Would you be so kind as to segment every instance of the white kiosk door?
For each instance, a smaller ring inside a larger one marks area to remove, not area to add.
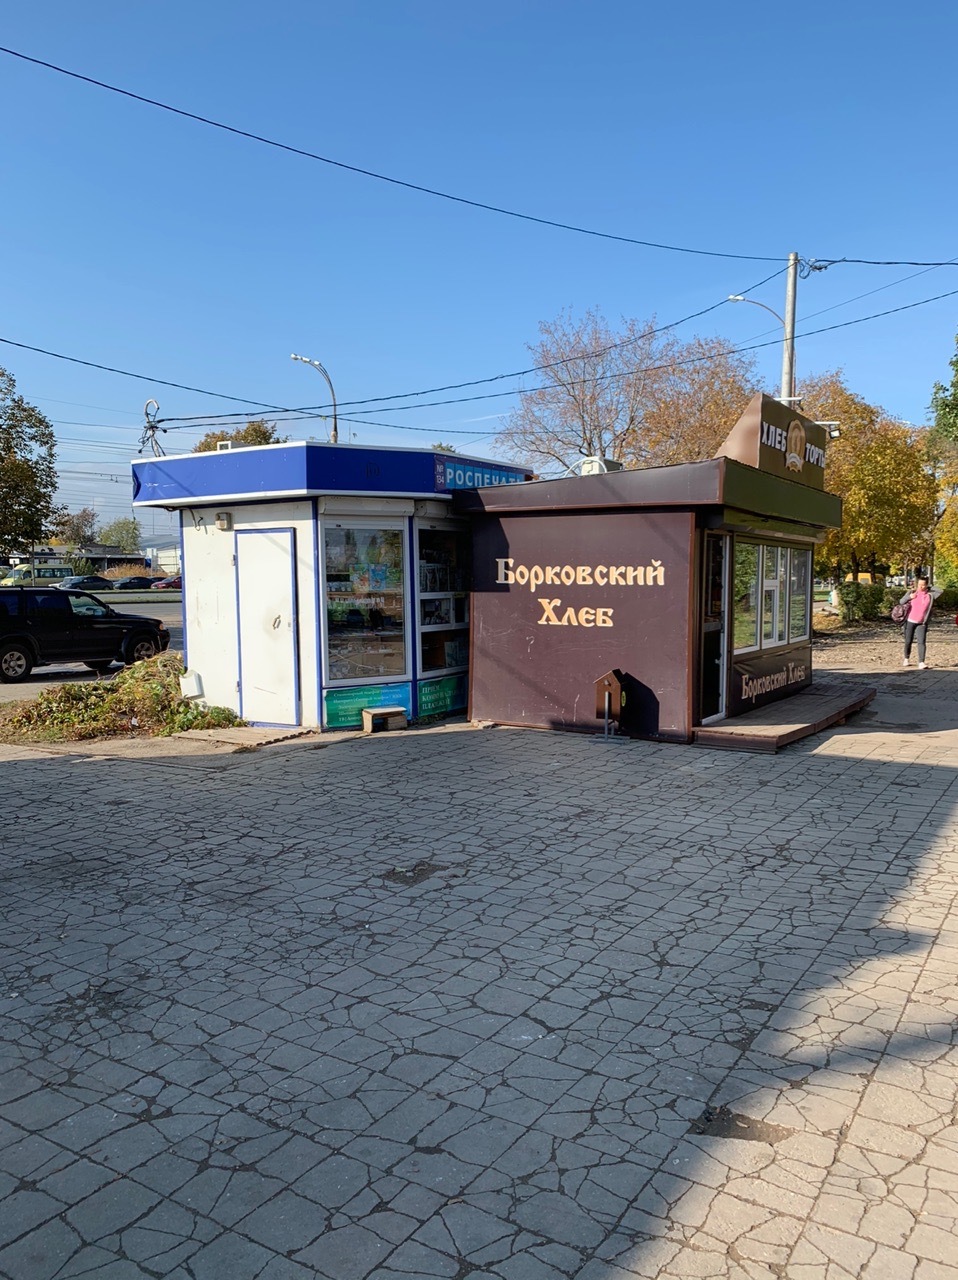
[[[239,664],[239,707],[242,718],[258,723],[297,726],[300,722],[300,702],[296,594],[295,531],[291,528],[239,530],[235,535]]]

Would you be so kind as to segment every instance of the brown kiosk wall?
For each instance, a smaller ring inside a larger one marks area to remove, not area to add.
[[[596,730],[594,681],[611,668],[620,668],[632,677],[632,724],[642,736],[686,741],[691,730],[687,670],[691,657],[691,560],[694,525],[690,512],[621,512],[516,514],[477,520],[474,530],[474,599],[478,604],[472,637],[470,714],[474,719],[540,727]]]

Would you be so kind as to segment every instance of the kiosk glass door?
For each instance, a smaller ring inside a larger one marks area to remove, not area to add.
[[[726,604],[728,561],[728,536],[706,532],[704,551],[702,585],[700,699],[700,715],[702,723],[723,717],[725,713],[726,673]]]

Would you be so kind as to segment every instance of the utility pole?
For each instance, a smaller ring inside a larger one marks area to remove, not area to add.
[[[789,405],[795,402],[795,366],[794,351],[797,283],[798,275],[798,254],[792,251],[788,258],[782,370],[780,400]]]

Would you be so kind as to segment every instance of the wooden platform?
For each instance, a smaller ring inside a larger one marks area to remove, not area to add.
[[[826,678],[819,680],[803,692],[736,717],[697,727],[693,732],[693,745],[754,752],[774,752],[791,743],[841,722],[864,707],[875,697],[877,689]]]

